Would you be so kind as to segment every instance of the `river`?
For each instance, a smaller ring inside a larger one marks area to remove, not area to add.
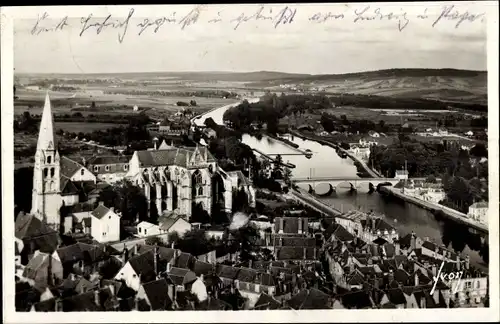
[[[342,183],[333,194],[327,197],[319,197],[318,199],[340,210],[346,211],[356,209],[366,212],[373,211],[378,214],[382,214],[388,222],[395,226],[402,236],[413,231],[421,238],[428,237],[436,243],[442,243],[456,251],[470,256],[471,263],[480,268],[488,269],[478,251],[482,244],[480,235],[469,233],[468,229],[464,227],[451,222],[442,220],[438,221],[431,212],[411,204],[396,199],[383,196],[375,192],[370,194],[367,189],[352,193],[350,191],[350,186],[347,182],[344,187]],[[293,163],[297,167],[292,170],[292,177],[302,177],[357,177],[357,169],[350,158],[342,159],[333,148],[311,141],[295,137],[288,137],[303,150],[308,149],[313,152],[313,156],[309,159],[303,155],[285,155],[298,152],[291,147],[271,138],[264,136],[260,140],[250,135],[243,135],[242,142],[267,154],[275,154],[282,153],[283,161]]]
[[[436,243],[441,243],[464,255],[469,255],[471,263],[485,271],[488,266],[480,255],[479,250],[484,249],[484,235],[473,234],[464,226],[445,220],[437,220],[431,212],[411,204],[396,199],[383,196],[375,192],[370,194],[367,189],[352,193],[349,191],[350,185],[346,182],[345,187],[341,184],[331,196],[317,198],[324,202],[344,211],[355,209],[367,212],[373,211],[384,216],[386,220],[396,228],[402,236],[414,231],[421,238],[428,237]],[[334,149],[314,141],[306,140],[295,136],[288,138],[303,150],[309,149],[313,154],[311,158],[301,155],[286,155],[298,152],[293,148],[281,142],[265,136],[260,139],[246,134],[242,138],[242,142],[266,154],[282,154],[283,161],[292,163],[296,166],[292,171],[292,177],[302,178],[307,177],[357,177],[357,169],[350,158],[342,159]],[[194,122],[198,124],[209,117],[214,118],[215,123],[222,124],[222,117],[225,111],[234,105],[233,104],[222,107],[207,114]],[[248,102],[254,102],[259,100],[252,98]]]

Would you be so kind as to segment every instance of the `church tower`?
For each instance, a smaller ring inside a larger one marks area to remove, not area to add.
[[[58,152],[53,129],[53,118],[51,110],[51,105],[48,93],[46,95],[35,157],[33,183],[32,209],[31,213],[54,229],[59,231],[61,222],[60,217],[60,208],[62,205],[62,198],[60,192],[60,157]]]

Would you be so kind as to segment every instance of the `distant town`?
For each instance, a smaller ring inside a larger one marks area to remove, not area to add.
[[[488,178],[486,72],[447,70],[401,69],[319,77],[288,74],[243,74],[178,73],[174,75],[44,76],[16,75],[14,91],[15,303],[18,312],[231,310],[392,309],[488,307],[489,303]],[[410,79],[426,91],[406,90],[395,85]],[[369,74],[372,93],[358,85]]]

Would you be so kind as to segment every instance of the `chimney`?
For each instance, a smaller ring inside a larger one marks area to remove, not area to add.
[[[138,244],[134,245],[134,255],[137,255],[138,253]]]
[[[465,269],[468,270],[469,270],[470,266],[470,259],[468,255],[467,255],[465,259]]]
[[[306,260],[307,258],[307,248],[305,247],[303,247],[303,259]]]
[[[158,260],[158,246],[155,244],[153,260],[154,264],[154,271],[157,278],[158,280],[158,264],[157,266]]]
[[[171,264],[169,261],[167,264],[166,272],[169,273],[171,270],[172,265]]]
[[[375,230],[376,224],[376,220],[373,216],[371,219],[371,222],[372,230]]]
[[[55,312],[62,312],[63,310],[63,304],[61,299],[60,298],[56,298],[55,303]]]
[[[101,291],[97,290],[94,290],[94,300],[96,305],[99,306],[100,306],[100,299],[99,292]]]
[[[437,268],[436,264],[433,263],[431,267],[431,270],[433,274],[433,276],[436,276],[437,274]]]
[[[281,236],[279,239],[279,246],[283,246],[283,239]]]
[[[411,244],[411,249],[414,250],[416,249],[416,236],[414,232],[412,232],[411,235],[411,241],[410,246]]]
[[[303,227],[302,218],[299,217],[298,220],[298,234],[302,234],[303,230],[302,225]]]
[[[48,254],[48,259],[47,276],[47,282],[48,286],[52,286],[53,283],[54,285],[52,278],[53,278],[52,267],[52,255],[50,254]]]
[[[419,279],[418,274],[416,271],[414,277],[415,286],[419,286]]]
[[[174,249],[175,249],[175,242],[172,242],[171,244],[171,248]]]
[[[283,233],[284,227],[284,220],[281,216],[279,219],[279,225],[280,223],[279,229],[279,233]]]
[[[399,255],[401,254],[400,245],[399,241],[397,241],[393,244],[395,244],[395,255]]]
[[[251,258],[249,261],[249,268],[252,268],[253,262],[253,261]]]

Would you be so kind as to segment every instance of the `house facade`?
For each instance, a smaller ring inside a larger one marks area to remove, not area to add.
[[[120,241],[120,216],[114,212],[113,207],[109,208],[106,207],[101,203],[95,210],[90,213],[91,217],[91,234],[94,239],[101,243]]]

